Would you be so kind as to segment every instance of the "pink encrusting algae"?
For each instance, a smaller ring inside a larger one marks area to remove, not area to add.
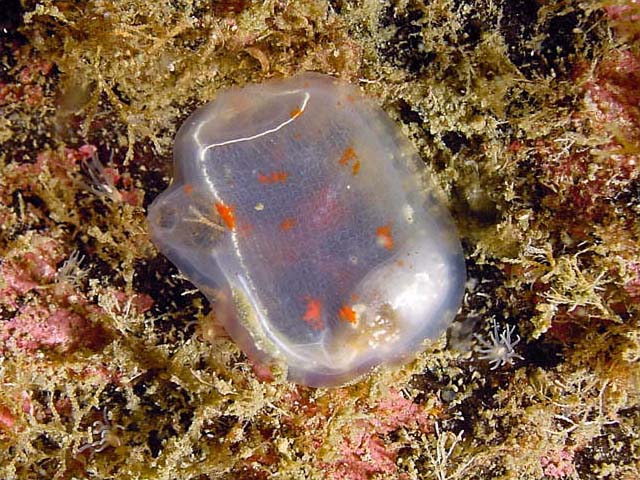
[[[46,308],[38,308],[30,306],[25,306],[19,310],[12,320],[4,323],[0,332],[0,340],[3,350],[23,350],[27,352],[34,352],[39,348],[56,347],[63,351],[69,350],[81,343],[87,347],[98,342],[97,338],[91,338],[91,325],[82,317],[67,310],[56,310],[52,311]]]
[[[540,460],[541,465],[546,476],[556,479],[574,476],[576,472],[573,463],[573,454],[565,449],[553,452],[551,454],[542,456]]]
[[[374,474],[381,474],[398,475],[398,469],[396,464],[397,452],[402,448],[407,447],[401,442],[390,442],[385,439],[385,435],[403,428],[427,433],[433,430],[433,418],[426,413],[425,409],[409,400],[404,398],[400,392],[391,390],[362,418],[349,425],[345,425],[341,442],[338,447],[340,453],[337,459],[324,465],[331,479],[367,480]]]
[[[387,437],[390,433],[404,430],[425,433],[433,431],[434,420],[441,412],[436,407],[430,412],[424,407],[406,398],[399,392],[392,389],[370,404],[349,399],[349,391],[342,389],[335,390],[322,399],[311,399],[306,392],[299,387],[284,397],[281,405],[293,414],[282,419],[285,424],[306,432],[305,451],[314,452],[323,460],[319,466],[325,473],[327,478],[337,479],[364,480],[376,474],[399,475],[396,461],[398,451],[408,446],[405,440],[390,442]],[[332,424],[327,407],[332,404],[340,405],[345,409],[353,409],[356,418],[349,422]]]
[[[53,348],[63,353],[79,347],[94,349],[106,343],[110,336],[97,320],[106,313],[102,307],[90,301],[84,292],[68,278],[60,278],[63,245],[58,241],[37,234],[31,236],[29,247],[9,252],[0,266],[2,285],[0,289],[0,308],[14,312],[14,316],[0,324],[0,351],[6,354],[11,351],[20,350],[32,353],[39,348]],[[151,308],[153,301],[147,295],[139,294],[132,296],[115,289],[103,289],[101,294],[110,296],[122,305],[129,301],[134,310],[142,314]],[[30,293],[30,302],[23,304],[21,300]]]
[[[63,257],[59,243],[45,237],[37,235],[31,238],[29,249],[10,252],[4,257],[0,269],[2,281],[0,285],[0,299],[15,309],[17,298],[35,289],[39,286],[54,282],[56,271],[56,265]]]

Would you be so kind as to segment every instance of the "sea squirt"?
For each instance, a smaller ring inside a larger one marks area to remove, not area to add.
[[[421,349],[425,339],[439,336],[452,320],[460,304],[465,282],[465,265],[456,229],[414,147],[382,109],[363,96],[356,87],[323,74],[305,73],[286,79],[229,89],[191,115],[177,132],[174,150],[174,177],[170,186],[150,205],[148,217],[151,237],[160,250],[213,302],[215,316],[249,357],[260,362],[278,362],[287,367],[289,380],[312,386],[335,386],[351,381],[377,365],[405,361]]]

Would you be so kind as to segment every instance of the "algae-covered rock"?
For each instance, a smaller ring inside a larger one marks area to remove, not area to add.
[[[568,2],[438,0],[356,1],[210,0],[85,2],[14,0],[3,3],[0,29],[0,478],[201,479],[320,478],[637,478],[640,465],[640,222],[639,8],[636,1]],[[169,183],[171,147],[177,128],[196,107],[215,99],[222,88],[294,75],[304,70],[330,74],[358,86],[398,123],[443,191],[462,237],[468,278],[463,305],[453,326],[407,366],[377,369],[358,382],[340,389],[315,389],[287,383],[284,371],[267,369],[244,356],[217,321],[208,302],[151,244],[145,220],[147,206]]]

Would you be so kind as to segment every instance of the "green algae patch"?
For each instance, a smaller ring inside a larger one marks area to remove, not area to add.
[[[96,2],[13,2],[1,24],[9,32],[0,41],[0,259],[0,478],[357,478],[635,478],[639,467],[640,393],[640,225],[640,115],[637,89],[640,73],[637,5],[630,2],[458,2],[246,1]],[[464,240],[469,279],[464,305],[453,327],[414,361],[399,369],[380,369],[342,389],[310,389],[285,382],[283,371],[265,369],[244,357],[217,322],[207,301],[150,243],[144,219],[147,206],[168,184],[171,145],[177,127],[196,107],[215,98],[220,89],[308,70],[331,74],[358,85],[400,123],[444,191]],[[504,354],[499,335],[510,333],[516,355],[496,369],[477,350],[480,338],[490,343],[494,320],[499,328],[492,358]]]

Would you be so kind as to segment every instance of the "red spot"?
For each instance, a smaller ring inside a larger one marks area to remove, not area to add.
[[[393,249],[394,241],[392,236],[391,229],[390,225],[386,225],[377,228],[376,233],[377,238],[379,244],[389,250]]]
[[[296,220],[293,218],[285,218],[280,224],[280,228],[284,231],[288,231],[296,225]]]
[[[299,108],[297,107],[291,111],[290,114],[291,119],[295,119],[301,115],[302,115],[303,111]]]
[[[190,184],[185,184],[184,187],[184,191],[186,195],[190,195],[193,191],[193,186]]]
[[[239,223],[237,226],[237,231],[239,236],[243,238],[248,238],[253,234],[254,230],[253,226],[249,223]]]
[[[233,212],[234,211],[234,207],[225,204],[221,202],[216,202],[215,207],[217,212],[220,216],[229,230],[234,230],[236,225],[236,221],[235,216]]]
[[[346,165],[352,160],[356,160],[357,156],[355,150],[350,146],[344,150],[344,151],[339,161],[340,165]]]
[[[354,324],[356,323],[356,312],[349,306],[346,305],[341,307],[338,313],[341,320],[342,320],[349,323]]]
[[[285,183],[288,177],[288,173],[284,171],[274,171],[268,174],[264,174],[260,172],[258,175],[258,179],[260,183],[266,184],[281,183]]]
[[[316,298],[311,297],[307,296],[305,300],[307,304],[305,313],[302,318],[306,322],[310,325],[313,330],[322,330],[324,327],[324,323],[321,317],[322,311],[322,305],[321,301]]]

